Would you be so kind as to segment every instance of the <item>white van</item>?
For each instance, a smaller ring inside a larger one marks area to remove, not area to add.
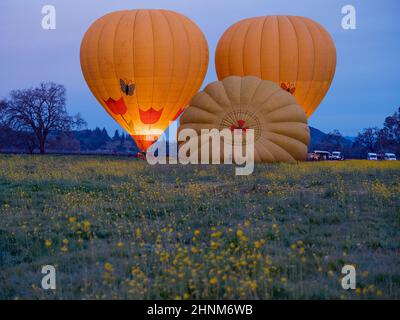
[[[367,156],[367,160],[372,160],[377,161],[378,159],[377,154],[375,153],[368,153]]]
[[[385,160],[389,160],[392,161],[397,160],[396,157],[397,156],[393,153],[385,153],[384,158]]]
[[[330,158],[332,160],[344,160],[344,158],[341,153],[342,152],[337,151],[333,151]]]

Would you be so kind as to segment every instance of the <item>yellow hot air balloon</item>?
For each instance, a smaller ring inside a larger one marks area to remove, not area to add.
[[[200,88],[208,67],[208,46],[202,31],[188,18],[176,12],[165,10],[124,10],[110,13],[98,19],[89,27],[81,43],[80,58],[82,71],[89,88],[103,107],[133,138],[141,150],[145,151],[169,125],[170,121],[177,118]]]
[[[250,76],[242,77],[232,76],[220,81],[211,83],[194,97],[180,119],[180,126],[178,130],[178,135],[184,129],[194,129],[200,137],[202,129],[215,129],[222,130],[226,128],[231,130],[240,129],[244,135],[248,129],[254,129],[254,157],[256,162],[293,162],[297,160],[305,160],[307,155],[307,147],[310,141],[310,133],[307,123],[307,118],[303,110],[297,103],[293,96],[273,82]],[[219,159],[224,160],[222,149]],[[220,146],[227,142],[222,139]],[[235,143],[231,140],[231,144]]]
[[[226,30],[219,41],[216,51],[215,61],[218,78],[221,80],[228,76],[233,75],[241,76],[250,75],[273,81],[295,96],[298,102],[304,109],[308,117],[314,112],[327,92],[333,79],[336,66],[336,50],[332,39],[326,30],[318,23],[308,18],[295,16],[265,16],[241,20]]]

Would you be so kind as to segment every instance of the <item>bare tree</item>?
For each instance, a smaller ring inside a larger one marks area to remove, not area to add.
[[[87,129],[87,123],[82,117],[80,113],[77,113],[76,115],[72,117],[72,127],[76,129],[77,130]]]
[[[360,133],[358,135],[353,145],[358,146],[364,149],[368,152],[374,152],[376,148],[376,146],[378,135],[379,129],[375,127],[373,128],[366,128]]]
[[[8,122],[15,130],[32,132],[37,141],[38,146],[41,154],[45,153],[47,139],[50,131],[54,130],[69,131],[75,123],[75,119],[68,115],[65,106],[66,99],[65,96],[66,91],[64,86],[52,82],[47,83],[41,83],[39,87],[20,90],[15,90],[10,93],[10,99],[7,103],[7,117]],[[80,116],[76,116],[80,124],[82,120]]]
[[[0,148],[4,146],[6,141],[6,136],[8,132],[8,127],[6,123],[6,111],[7,105],[5,101],[4,100],[0,100]]]
[[[391,116],[390,116],[385,119],[383,131],[386,139],[388,143],[396,144],[400,144],[400,106],[397,111]]]
[[[346,141],[338,130],[335,130],[325,135],[322,139],[315,147],[315,148],[325,150],[341,150],[344,146],[345,148],[344,142]]]
[[[7,104],[5,100],[0,100],[0,128],[4,126],[6,126],[6,120],[7,108]]]

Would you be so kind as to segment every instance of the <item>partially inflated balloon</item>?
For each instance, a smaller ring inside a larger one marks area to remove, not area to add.
[[[293,94],[308,116],[314,112],[328,91],[334,75],[336,66],[336,50],[332,39],[326,30],[319,24],[308,18],[293,16],[266,16],[241,20],[225,31],[218,43],[215,59],[218,78],[221,80],[228,76],[233,75],[241,76],[250,75],[273,81],[289,92]]]
[[[305,113],[291,94],[280,88],[277,84],[251,76],[243,77],[232,76],[220,81],[211,83],[194,97],[180,119],[180,125],[178,134],[184,129],[194,129],[200,136],[202,129],[215,129],[222,130],[227,128],[234,132],[236,128],[244,134],[250,129],[254,130],[254,154],[256,162],[292,162],[298,160],[305,160],[307,153],[307,146],[310,141],[310,134]],[[223,151],[218,150],[221,160],[223,160]],[[226,141],[222,140],[221,147]]]
[[[208,46],[202,31],[191,20],[176,12],[164,10],[124,10],[110,13],[96,20],[87,31],[82,41],[80,54],[81,66],[86,81],[90,89],[100,103],[113,118],[132,136],[141,150],[145,151],[169,125],[169,122],[176,119],[199,89],[204,79],[208,64]]]

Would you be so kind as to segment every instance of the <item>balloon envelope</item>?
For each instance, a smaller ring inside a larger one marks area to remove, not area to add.
[[[241,76],[250,75],[273,81],[295,96],[298,102],[304,109],[308,117],[314,112],[327,92],[334,76],[336,65],[336,50],[332,39],[326,30],[318,23],[308,18],[295,16],[265,16],[241,20],[227,29],[220,39],[216,50],[215,61],[218,78],[221,80],[228,76],[233,75]]]
[[[194,129],[200,137],[202,129],[217,129],[221,131],[226,128],[231,130],[240,129],[243,135],[249,129],[254,129],[254,154],[256,162],[292,162],[298,160],[305,160],[307,153],[307,146],[310,141],[310,133],[307,123],[307,118],[302,108],[297,104],[295,99],[291,94],[280,88],[277,84],[251,76],[242,77],[232,76],[219,81],[211,83],[194,97],[180,119],[178,134],[184,129]],[[223,160],[223,150],[219,150],[221,160]],[[227,142],[222,140],[220,146]],[[202,154],[198,153],[199,159]]]
[[[208,64],[208,47],[205,37],[196,24],[181,14],[166,10],[124,10],[110,13],[96,20],[87,31],[81,43],[80,58],[82,71],[89,88],[103,107],[134,139],[141,150],[145,151],[169,125],[169,123],[177,118],[200,87],[206,73]]]

